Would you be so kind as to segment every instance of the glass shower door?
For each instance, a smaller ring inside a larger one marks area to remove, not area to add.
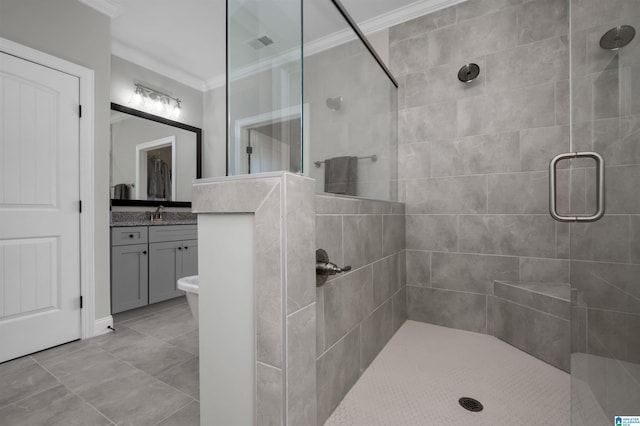
[[[570,236],[570,278],[572,289],[572,346],[571,367],[572,425],[612,425],[618,416],[640,416],[640,37],[633,37],[636,29],[640,29],[640,3],[636,0],[571,0],[571,151],[595,151],[604,158],[606,215],[596,222],[567,224]],[[571,163],[571,199],[572,213],[586,213],[596,210],[596,170],[593,162],[577,159]]]

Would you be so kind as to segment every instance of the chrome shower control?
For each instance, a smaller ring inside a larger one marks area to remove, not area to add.
[[[323,285],[326,281],[328,276],[337,274],[338,273],[346,272],[351,270],[351,266],[338,267],[335,263],[330,262],[327,252],[323,249],[316,249],[316,286],[319,287]]]

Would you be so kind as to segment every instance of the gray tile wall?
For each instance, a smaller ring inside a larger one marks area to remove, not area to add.
[[[326,249],[331,261],[341,266],[346,265],[352,266],[352,271],[332,277],[316,291],[317,357],[317,424],[323,424],[349,390],[407,317],[405,241],[405,209],[403,204],[341,197],[318,195],[316,199],[316,247]]]
[[[490,306],[494,280],[538,282],[549,281],[567,282],[569,277],[568,249],[570,245],[568,226],[554,222],[548,214],[548,164],[553,155],[569,150],[568,95],[569,63],[568,0],[471,0],[390,28],[391,67],[401,85],[399,104],[399,200],[406,203],[407,267],[407,307],[409,319],[491,334]],[[481,66],[480,76],[473,83],[465,84],[457,80],[457,69],[471,61]],[[566,210],[571,209],[569,197],[563,196],[558,203]],[[568,182],[566,172],[558,181]],[[584,197],[575,201],[585,203]]]

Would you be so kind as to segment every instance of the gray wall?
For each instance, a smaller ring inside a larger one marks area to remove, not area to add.
[[[110,315],[109,300],[109,164],[104,159],[109,157],[109,97],[110,75],[110,18],[74,0],[43,1],[39,0],[1,0],[0,5],[0,36],[91,69],[95,71],[95,136],[94,145],[95,159],[94,163],[95,179],[95,259],[96,319]]]
[[[551,281],[568,282],[568,226],[554,221],[548,214],[547,164],[553,156],[569,149],[568,108],[567,94],[569,71],[568,38],[568,9],[566,0],[469,1],[390,28],[390,66],[400,82],[398,171],[400,200],[406,203],[408,314],[411,319],[483,333],[489,332],[488,304],[494,280],[538,282]],[[458,69],[471,61],[481,66],[480,77],[469,85],[457,80]]]
[[[406,319],[405,262],[405,212],[403,204],[386,202],[316,195],[316,248],[325,248],[331,261],[341,266],[348,265],[353,268],[350,272],[334,276],[321,287],[317,288],[316,310],[317,332],[317,401],[318,425],[323,424],[363,372]]]

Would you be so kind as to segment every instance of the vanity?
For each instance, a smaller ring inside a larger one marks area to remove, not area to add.
[[[111,310],[112,314],[132,309],[177,297],[183,296],[184,292],[177,289],[177,278],[198,274],[197,260],[198,256],[197,224],[152,224],[139,226],[112,226],[111,231]]]
[[[112,190],[111,247],[111,314],[117,313],[182,296],[184,292],[177,289],[177,280],[182,277],[198,274],[198,249],[196,215],[187,210],[181,211],[163,212],[164,207],[191,207],[191,187],[193,180],[201,176],[202,136],[200,129],[120,105],[112,104],[111,136],[111,186]],[[157,212],[140,211],[141,206]]]

